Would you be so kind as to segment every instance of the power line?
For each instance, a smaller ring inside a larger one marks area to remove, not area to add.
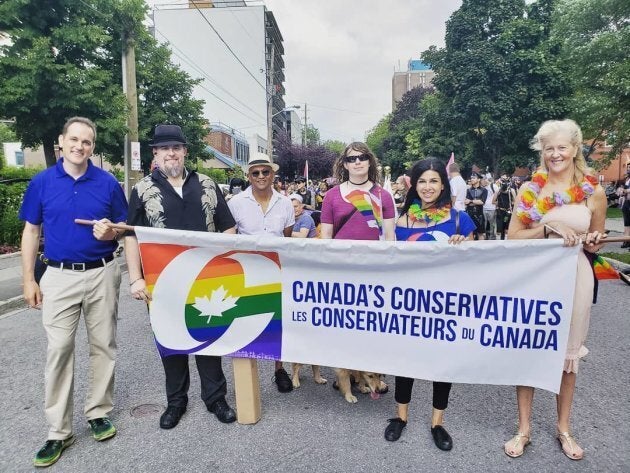
[[[267,89],[254,75],[246,66],[219,33],[197,5],[196,2],[192,2],[195,8],[206,22],[211,28],[226,47],[228,50],[247,72],[261,87],[264,90],[268,93]],[[270,59],[273,60],[273,58]]]

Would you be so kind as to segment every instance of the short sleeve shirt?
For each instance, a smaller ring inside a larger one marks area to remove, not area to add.
[[[91,262],[110,256],[119,244],[115,241],[99,241],[93,235],[92,226],[75,224],[74,219],[98,220],[106,218],[113,222],[123,222],[127,220],[127,203],[123,190],[113,175],[93,165],[89,159],[86,173],[76,179],[68,174],[63,167],[63,157],[55,165],[37,174],[31,181],[27,189],[19,214],[19,218],[34,225],[42,225],[45,233],[44,256],[50,260],[66,262]]]
[[[157,192],[151,195],[148,201],[143,202],[138,193],[137,184],[133,189],[130,197],[128,225],[135,225],[194,231],[208,231],[202,200],[203,191],[197,172],[188,172],[181,190],[181,196],[157,168],[151,175],[150,178]],[[217,184],[215,185],[216,201],[213,218],[216,231],[222,232],[235,226],[235,222],[228,207],[224,197]],[[148,217],[146,209],[148,205],[160,208],[152,214],[154,219],[158,219],[160,224]]]
[[[263,213],[261,205],[254,199],[251,186],[244,191],[236,195],[228,201],[228,205],[236,222],[237,229],[239,234],[252,235],[268,234],[278,236],[284,236],[284,229],[293,226],[295,222],[293,206],[289,198],[280,194],[276,191],[272,189],[272,195],[266,213]]]
[[[305,212],[303,212],[295,221],[293,228],[293,232],[299,232],[302,228],[307,228],[308,230],[307,238],[313,238],[317,235],[315,223],[313,219],[310,215]]]
[[[465,210],[465,206],[464,202],[466,197],[467,189],[466,181],[459,175],[454,177],[450,180],[451,194],[455,199],[453,206],[456,210]]]

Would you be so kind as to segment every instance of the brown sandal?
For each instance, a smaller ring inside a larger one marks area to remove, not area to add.
[[[525,434],[521,432],[517,432],[517,433],[514,437],[504,444],[504,452],[509,456],[513,458],[517,458],[523,455],[526,446],[531,443],[530,436]],[[520,446],[520,450],[516,448]]]
[[[562,451],[569,459],[576,460],[582,460],[584,453],[583,449],[579,446],[575,440],[569,432],[558,432],[557,438],[560,443]]]

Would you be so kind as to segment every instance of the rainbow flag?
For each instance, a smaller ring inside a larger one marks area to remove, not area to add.
[[[592,264],[594,273],[597,280],[609,280],[620,279],[619,273],[611,265],[611,264],[599,255],[595,254],[592,260]]]
[[[382,229],[382,206],[377,197],[372,194],[371,193],[359,190],[355,190],[346,195],[346,199],[351,202],[354,207],[361,213],[367,222],[369,227]]]
[[[170,244],[140,243],[140,249],[147,287],[153,294],[153,302],[150,309],[157,346],[162,356],[178,353],[194,353],[204,350],[209,354],[249,357],[255,352],[257,358],[280,359],[281,353],[282,319],[282,306],[279,257],[277,253],[252,251],[230,251],[217,255],[210,254],[209,249]],[[182,264],[182,257],[195,262],[200,269],[197,274],[169,274],[169,265],[177,266]],[[163,320],[166,328],[155,331],[154,316]],[[262,270],[268,276],[262,281],[251,275]],[[184,348],[171,348],[177,345]],[[160,304],[154,304],[159,298]]]

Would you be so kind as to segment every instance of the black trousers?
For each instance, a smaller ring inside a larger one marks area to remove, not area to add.
[[[414,379],[405,377],[395,376],[395,399],[398,404],[408,404],[411,399],[412,390]],[[439,382],[433,382],[433,398],[432,407],[441,410],[445,410],[448,405],[448,400],[452,384],[453,383]]]
[[[188,391],[190,383],[190,379],[188,355],[172,355],[161,358],[163,363],[166,380],[166,390],[168,405],[176,407],[186,407],[188,402]],[[217,400],[226,395],[226,382],[221,363],[221,357],[211,356],[196,355],[195,359],[201,382],[201,397],[208,408]]]

